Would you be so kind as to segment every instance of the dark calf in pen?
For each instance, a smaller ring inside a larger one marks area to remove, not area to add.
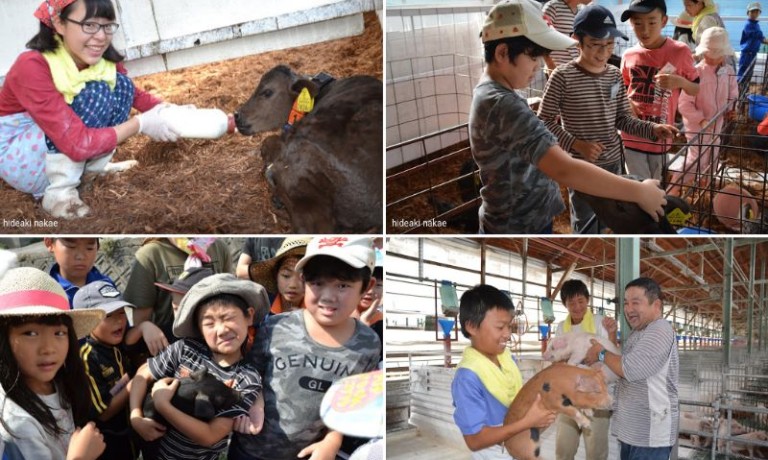
[[[690,205],[683,199],[670,195],[666,195],[667,203],[664,207],[665,215],[656,222],[635,203],[626,202],[613,199],[598,197],[580,192],[575,193],[586,201],[593,210],[599,221],[609,228],[615,233],[620,234],[673,234],[677,233],[670,220],[677,223],[690,214]],[[640,179],[636,176],[626,175],[627,178]]]
[[[355,233],[380,232],[382,228],[383,96],[382,83],[375,78],[367,76],[355,76],[327,82],[320,82],[298,75],[283,65],[274,68],[263,76],[251,98],[239,108],[235,116],[237,127],[242,134],[251,135],[284,127],[282,134],[267,138],[262,145],[261,154],[266,164],[271,164],[270,175],[274,193],[289,213],[293,229],[296,233]],[[285,126],[293,114],[292,107],[304,88],[314,98],[314,107],[293,123]]]

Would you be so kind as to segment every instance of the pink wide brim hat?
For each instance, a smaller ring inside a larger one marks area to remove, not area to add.
[[[38,269],[30,267],[21,267],[9,270],[0,280],[0,317],[7,316],[29,316],[66,315],[72,318],[75,333],[78,338],[86,337],[101,321],[105,315],[104,311],[100,309],[82,310],[71,310],[68,298],[62,287],[49,275]]]

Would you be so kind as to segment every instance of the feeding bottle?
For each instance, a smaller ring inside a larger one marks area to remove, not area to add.
[[[218,109],[204,109],[187,106],[171,106],[162,111],[161,113],[180,136],[184,138],[215,139],[219,138],[226,134],[234,132],[235,128],[234,117]]]

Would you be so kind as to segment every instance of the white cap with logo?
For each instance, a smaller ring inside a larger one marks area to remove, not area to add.
[[[355,268],[359,268],[368,267],[372,273],[375,267],[375,255],[373,243],[373,238],[369,237],[349,236],[320,236],[312,239],[308,245],[304,256],[297,264],[295,268],[297,271],[301,271],[308,261],[312,258],[319,255],[324,255],[336,258]]]

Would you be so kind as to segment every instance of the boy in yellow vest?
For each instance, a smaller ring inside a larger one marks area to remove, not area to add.
[[[511,335],[514,307],[509,297],[498,289],[488,285],[478,285],[461,295],[459,317],[462,334],[471,340],[471,345],[465,349],[452,383],[452,393],[455,410],[453,419],[464,436],[465,441],[475,460],[508,459],[512,458],[505,450],[502,443],[519,432],[535,427],[543,428],[549,426],[555,419],[554,412],[545,410],[538,398],[523,418],[507,425],[502,425],[507,409],[523,384],[521,374],[506,347]]]
[[[574,331],[586,332],[609,339],[618,346],[617,339],[617,324],[615,319],[591,313],[589,306],[590,293],[584,282],[575,279],[566,281],[562,286],[560,296],[562,301],[569,313],[565,320],[559,323],[556,330],[556,335]],[[586,457],[592,460],[607,460],[609,451],[608,442],[608,434],[611,412],[606,410],[596,410],[589,430],[582,431],[571,417],[561,415],[557,416],[556,460],[572,460],[576,454],[582,433],[585,441]]]

